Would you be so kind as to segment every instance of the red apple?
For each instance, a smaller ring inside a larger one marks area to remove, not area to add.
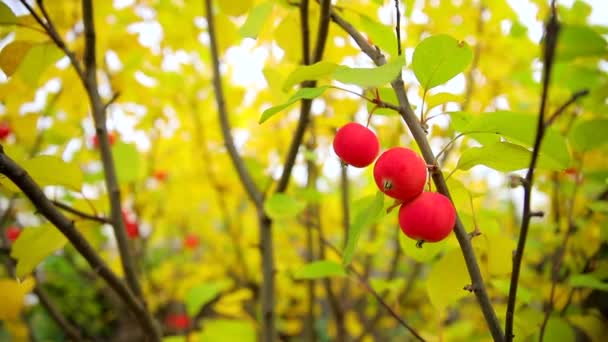
[[[359,168],[369,166],[375,159],[379,152],[379,142],[375,133],[368,128],[358,123],[351,122],[340,128],[335,135],[333,142],[333,148],[335,152],[345,164],[351,165]]]
[[[137,222],[132,216],[131,214],[124,209],[123,208],[122,213],[123,221],[125,226],[125,230],[127,234],[127,235],[130,239],[134,239],[139,237],[139,227]]]
[[[437,242],[446,238],[454,228],[456,220],[456,211],[450,199],[441,194],[433,192],[424,192],[411,201],[403,204],[399,211],[399,223],[403,233],[414,240],[426,242]]]
[[[387,195],[393,198],[403,201],[408,201],[419,195],[424,189],[426,183],[427,173],[426,163],[413,151],[409,149],[400,147],[394,147],[381,154],[374,166],[373,175],[378,188]]]

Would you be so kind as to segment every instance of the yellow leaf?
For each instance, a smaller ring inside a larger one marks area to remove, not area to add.
[[[219,1],[219,6],[221,11],[227,15],[232,16],[239,16],[244,14],[251,8],[253,0],[235,0],[233,1]]]
[[[0,304],[0,320],[14,320],[18,318],[23,308],[25,295],[31,291],[34,286],[34,280],[31,278],[27,278],[22,282],[18,282],[12,279],[0,279]]]
[[[69,188],[73,190],[79,191],[83,182],[83,174],[79,167],[76,163],[68,163],[57,157],[48,155],[41,155],[24,161],[20,164],[40,186],[57,185],[61,185]],[[7,188],[12,191],[19,191],[16,185],[7,179],[2,179],[0,182]]]
[[[29,50],[32,48],[33,44],[29,42],[25,41],[14,41],[6,46],[0,53],[0,67],[7,77],[11,76],[15,73],[19,66],[23,61]]]
[[[55,251],[63,247],[68,240],[53,226],[49,224],[39,227],[24,229],[13,245],[11,255],[17,261],[16,276],[20,278],[29,274],[38,264]]]
[[[488,270],[490,274],[497,275],[510,274],[512,267],[512,254],[515,249],[515,242],[505,235],[503,234],[497,233],[495,234],[483,234],[479,237],[486,241],[488,257]]]
[[[12,120],[11,124],[18,139],[20,143],[30,146],[35,142],[37,134],[37,125],[38,115],[26,115],[24,116],[20,116]]]
[[[431,302],[435,307],[441,310],[454,303],[459,299],[466,296],[469,293],[463,288],[468,284],[470,284],[470,280],[464,259],[459,249],[453,249],[442,256],[440,260],[433,265],[426,282],[427,292]]]

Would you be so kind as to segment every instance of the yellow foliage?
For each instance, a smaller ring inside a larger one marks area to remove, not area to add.
[[[35,281],[31,278],[26,278],[21,282],[11,279],[5,278],[0,280],[0,301],[2,304],[0,307],[0,320],[7,320],[9,321],[18,319],[25,305],[24,301],[25,295],[31,291],[35,285]]]

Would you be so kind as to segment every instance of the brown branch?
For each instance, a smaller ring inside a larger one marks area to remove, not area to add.
[[[53,224],[68,240],[83,257],[96,273],[100,275],[107,283],[121,298],[140,324],[145,334],[147,334],[151,341],[160,341],[160,337],[156,332],[156,326],[154,320],[144,306],[128,287],[114,274],[84,237],[75,227],[74,223],[62,214],[55,206],[45,195],[39,186],[29,175],[25,170],[14,162],[10,157],[6,155],[0,146],[0,173],[6,176],[24,193],[37,209],[37,211]]]
[[[79,330],[68,321],[45,291],[37,284],[34,289],[33,293],[34,292],[40,301],[41,304],[47,311],[52,318],[67,336],[70,340],[75,341],[83,341],[83,337]]]
[[[402,54],[401,39],[401,34],[400,30],[401,30],[400,24],[401,16],[399,6],[399,0],[394,0],[395,7],[396,11],[396,27],[395,25],[396,37],[397,51],[399,56],[403,55]]]
[[[212,11],[212,5],[210,0],[205,0],[206,17],[208,24],[208,32],[209,36],[212,61],[213,77],[213,84],[221,129],[227,151],[236,170],[242,185],[250,199],[254,204],[258,210],[263,210],[263,196],[256,186],[244,163],[236,147],[231,131],[231,127],[228,116],[228,111],[225,100],[219,68],[220,63],[217,42],[213,12]]]
[[[471,281],[476,291],[474,291],[487,324],[495,341],[502,341],[504,337],[501,328],[486,290],[480,270],[468,235],[459,217],[457,217],[456,224],[454,232],[459,243],[465,260]],[[425,133],[408,100],[401,74],[391,84],[397,96],[400,106],[400,114],[407,125],[415,140],[427,164],[434,165],[436,160],[428,141]],[[386,60],[382,53],[370,45],[367,41],[353,26],[342,18],[337,12],[332,10],[331,15],[332,20],[351,36],[361,50],[371,58],[376,65],[382,65],[386,63]],[[446,182],[441,172],[433,172],[432,177],[438,192],[451,198]]]
[[[532,217],[531,202],[532,189],[535,169],[546,127],[545,122],[545,111],[548,95],[551,73],[560,26],[558,22],[555,6],[555,2],[553,0],[551,13],[550,17],[546,24],[545,29],[543,61],[543,82],[536,135],[531,159],[525,179],[524,185],[524,200],[521,227],[517,247],[514,254],[513,261],[513,267],[511,276],[509,293],[507,303],[505,330],[505,340],[508,342],[513,340],[513,331],[514,315],[519,277],[530,221]]]
[[[133,293],[145,303],[137,275],[133,256],[129,246],[122,216],[121,198],[120,191],[106,125],[105,106],[98,91],[97,78],[96,49],[96,36],[92,0],[82,0],[82,7],[85,36],[84,63],[84,81],[92,112],[99,143],[101,157],[104,170],[105,182],[109,197],[112,224],[126,280]]]
[[[272,234],[272,220],[265,214],[263,195],[256,186],[235,146],[231,132],[221,80],[219,56],[216,38],[216,34],[211,0],[204,0],[212,60],[213,84],[221,129],[227,150],[241,182],[250,199],[256,207],[260,232],[260,247],[263,277],[261,289],[262,319],[261,340],[265,342],[273,342],[276,338],[276,333],[274,303],[275,299],[274,286],[274,262]]]

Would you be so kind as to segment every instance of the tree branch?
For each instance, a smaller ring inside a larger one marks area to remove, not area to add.
[[[75,341],[83,341],[83,337],[79,330],[68,321],[57,307],[52,300],[44,290],[37,284],[35,285],[34,292],[40,301],[41,304],[47,311],[52,318],[59,326],[62,330],[68,336],[70,340]]]
[[[283,170],[276,189],[276,192],[280,193],[284,192],[287,188],[299,149],[302,143],[305,131],[309,122],[312,99],[303,99],[301,103],[299,120],[285,160]],[[319,62],[322,58],[328,34],[330,18],[331,0],[320,0],[321,10],[319,21],[319,28],[317,34],[317,38],[312,61],[314,63]],[[317,81],[304,81],[300,87],[315,87]],[[309,57],[304,57],[303,61],[305,65]],[[303,43],[307,36],[303,34]],[[303,52],[308,49],[303,48]]]
[[[206,17],[208,25],[213,74],[213,84],[221,129],[227,151],[236,170],[240,180],[248,196],[258,210],[263,210],[263,197],[261,193],[257,188],[242,159],[237,150],[232,136],[230,123],[228,116],[219,68],[220,63],[216,37],[215,25],[213,16],[211,0],[205,0]]]
[[[28,198],[42,215],[61,231],[61,232],[75,248],[85,259],[95,272],[99,274],[108,284],[121,298],[140,324],[144,332],[152,342],[160,341],[153,318],[139,300],[123,282],[114,274],[97,253],[75,227],[73,222],[64,216],[44,194],[40,187],[29,175],[25,170],[18,165],[8,156],[4,152],[0,145],[0,173],[8,177]]]
[[[467,233],[459,217],[457,217],[456,224],[454,232],[459,243],[465,260],[474,291],[487,324],[495,341],[503,341],[503,333],[486,290],[480,270],[471,244]],[[397,96],[400,106],[400,114],[407,125],[417,144],[422,153],[423,157],[427,164],[434,165],[436,160],[423,129],[408,100],[401,74],[391,84]],[[382,65],[386,63],[386,60],[382,53],[370,45],[367,41],[352,25],[344,20],[336,11],[332,10],[331,15],[332,20],[351,36],[363,52],[371,58],[376,65]],[[451,199],[450,193],[445,180],[441,172],[433,172],[432,177],[438,192],[441,193]]]
[[[226,147],[233,164],[237,171],[240,180],[250,199],[254,204],[258,215],[260,247],[263,277],[261,289],[262,319],[261,340],[265,342],[273,342],[276,338],[274,303],[275,299],[274,288],[274,262],[272,234],[272,220],[265,214],[263,194],[257,188],[254,182],[237,150],[232,137],[221,81],[221,75],[219,69],[219,56],[211,0],[204,0],[212,60],[213,82],[220,124]]]
[[[110,203],[111,219],[123,269],[127,283],[134,293],[145,303],[137,275],[133,257],[129,247],[122,214],[120,191],[106,125],[105,105],[98,92],[96,54],[96,36],[94,20],[92,0],[82,0],[82,7],[85,36],[84,63],[84,81],[92,112],[99,143],[101,157],[104,170],[105,181]]]
[[[93,215],[83,212],[63,203],[56,200],[51,200],[51,201],[56,207],[65,211],[71,213],[84,219],[86,219],[98,222],[104,224],[111,224],[111,221],[104,217]]]
[[[513,267],[511,276],[506,315],[505,334],[505,340],[508,342],[513,340],[513,331],[514,315],[519,278],[520,269],[526,242],[529,225],[532,216],[531,205],[531,198],[535,169],[546,127],[545,122],[545,111],[548,95],[551,73],[560,25],[558,22],[555,6],[555,2],[553,0],[550,17],[545,27],[544,48],[543,58],[544,62],[543,69],[543,80],[541,97],[536,135],[531,159],[525,179],[524,185],[524,198],[522,220],[519,238],[516,250],[513,259]]]
[[[425,341],[417,331],[411,326],[398,314],[387,304],[384,300],[369,284],[362,274],[360,273],[350,264],[347,269],[351,274],[355,275],[359,282],[364,288],[367,292],[373,296],[380,305],[384,307],[387,311],[397,322],[411,333],[417,340],[421,341]],[[322,243],[328,247],[335,253],[339,256],[343,256],[342,255],[341,251],[334,245],[329,241],[322,237],[320,237]]]

